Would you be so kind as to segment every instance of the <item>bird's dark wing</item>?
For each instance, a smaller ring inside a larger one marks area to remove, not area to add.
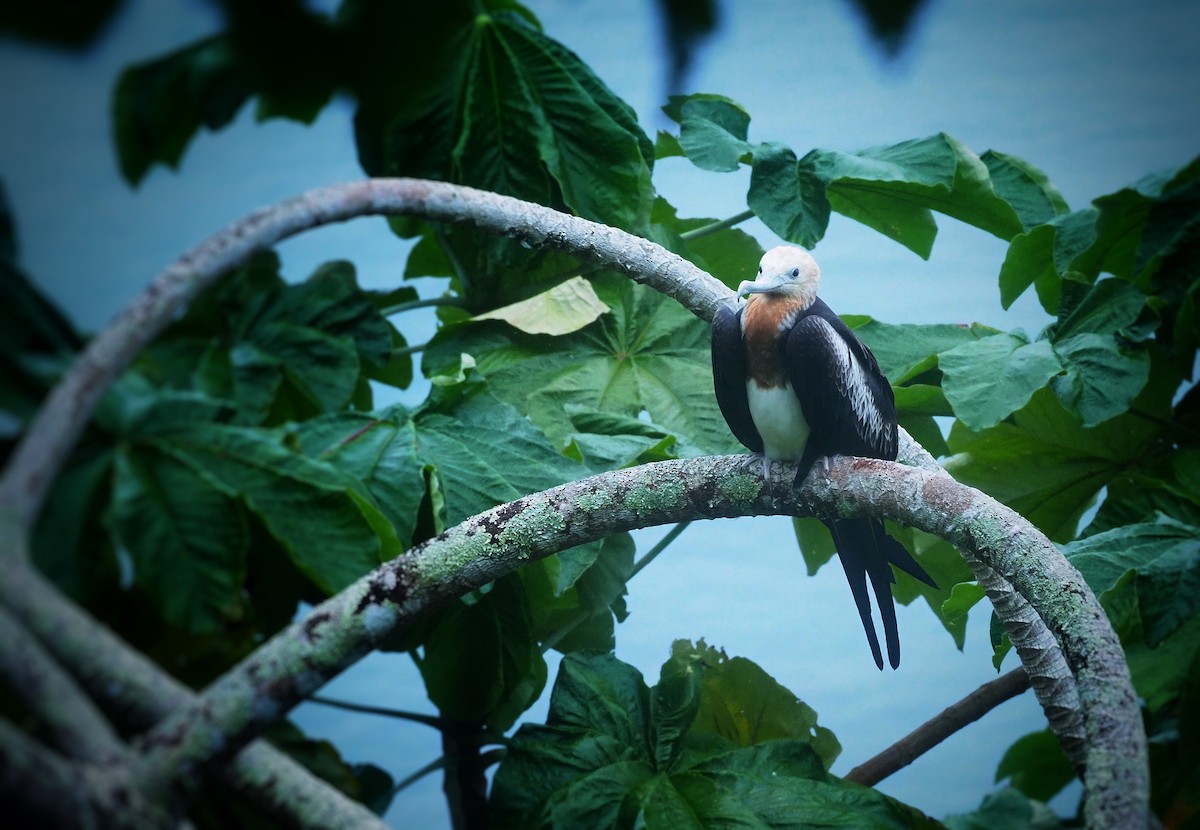
[[[712,360],[715,392],[719,407],[730,429],[742,444],[755,453],[763,452],[763,443],[751,416],[746,389],[747,372],[741,327],[741,310],[727,304],[718,307],[712,325]]]
[[[818,299],[789,334],[785,350],[785,363],[789,381],[812,431],[798,475],[799,483],[817,458],[832,455],[853,455],[894,460],[899,447],[893,391],[870,351],[823,302]],[[897,668],[900,660],[898,628],[891,586],[895,581],[891,565],[934,587],[934,582],[902,545],[887,535],[880,519],[861,518],[825,521],[833,537],[877,666],[883,669],[883,657],[872,617],[867,585],[869,580],[878,607],[890,666]]]
[[[789,334],[785,348],[785,363],[788,377],[812,431],[808,452],[814,459],[826,455],[853,455],[894,460],[897,454],[898,442],[894,397],[891,387],[871,352],[819,298]]]

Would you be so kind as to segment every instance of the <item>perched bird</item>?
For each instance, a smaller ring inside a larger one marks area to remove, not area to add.
[[[712,357],[716,396],[724,418],[739,441],[762,458],[764,476],[769,475],[771,461],[799,461],[795,484],[800,484],[818,458],[827,466],[829,456],[848,455],[895,460],[898,448],[898,432],[893,392],[872,353],[817,295],[821,271],[812,256],[801,248],[780,245],[763,255],[756,280],[741,282],[737,296],[750,295],[745,304],[720,306],[712,324]],[[903,546],[887,535],[879,519],[822,520],[831,532],[876,663],[882,671],[883,661],[865,584],[869,577],[880,611],[891,667],[899,666],[899,640],[891,586],[895,581],[889,563],[936,588],[935,583]]]

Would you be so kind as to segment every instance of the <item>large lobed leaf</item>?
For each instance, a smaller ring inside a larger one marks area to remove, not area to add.
[[[558,338],[532,336],[494,323],[443,330],[425,352],[424,368],[427,374],[447,371],[464,352],[470,354],[495,395],[527,415],[553,443],[563,445],[579,432],[570,413],[585,410],[636,419],[644,410],[652,424],[676,436],[681,454],[728,451],[736,446],[716,405],[712,385],[709,329],[705,324],[657,292],[623,279],[596,281],[597,293],[612,311],[577,333]]]
[[[932,827],[923,816],[871,790],[842,782],[829,774],[813,746],[837,747],[831,736],[818,728],[814,739],[811,712],[752,664],[725,660],[724,655],[705,647],[676,643],[656,685],[648,689],[637,671],[608,654],[577,654],[563,658],[545,726],[522,725],[496,774],[491,796],[492,818],[499,827],[579,827],[714,828],[755,826],[794,828],[814,826]],[[729,726],[757,712],[765,717],[760,729]]]

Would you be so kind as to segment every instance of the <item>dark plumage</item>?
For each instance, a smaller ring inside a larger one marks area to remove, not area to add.
[[[817,264],[805,250],[782,245],[766,253],[761,261],[757,280],[742,282],[737,296],[751,295],[745,305],[720,307],[714,317],[712,347],[715,390],[721,411],[735,436],[749,449],[763,456],[764,475],[772,461],[799,461],[795,483],[799,486],[817,459],[841,454],[895,460],[899,446],[893,392],[871,352],[817,295],[820,273]],[[831,531],[877,666],[884,667],[866,585],[870,581],[880,612],[891,667],[899,665],[899,642],[891,585],[895,581],[889,564],[936,588],[931,578],[899,543],[885,534],[881,520],[865,519],[824,520]]]

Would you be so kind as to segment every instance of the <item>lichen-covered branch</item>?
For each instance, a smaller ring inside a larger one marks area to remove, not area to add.
[[[1056,640],[1044,621],[1023,596],[1015,590],[1012,584],[982,559],[967,552],[961,553],[995,609],[1025,667],[1025,672],[1052,729],[1079,776],[1084,777],[1086,766],[1086,741],[1084,724],[1074,677]],[[943,472],[935,459],[901,427],[899,461],[935,473]]]
[[[64,666],[114,720],[130,730],[145,730],[169,713],[193,703],[195,694],[123,642],[104,626],[61,595],[21,558],[6,563],[0,586],[0,601],[40,640],[46,650]],[[386,826],[378,817],[263,741],[254,741],[220,772],[225,782],[284,826],[313,830],[334,827],[362,830],[386,830]]]
[[[144,737],[145,769],[154,776],[188,776],[244,743],[317,688],[399,630],[454,599],[543,556],[617,532],[670,522],[746,515],[881,514],[948,539],[970,557],[989,562],[1043,614],[1077,673],[1087,735],[1087,813],[1090,827],[1126,828],[1145,822],[1147,813],[1146,744],[1123,653],[1097,601],[1054,545],[1016,513],[945,474],[875,460],[838,459],[827,477],[812,474],[800,490],[793,488],[785,465],[777,465],[769,482],[747,469],[744,455],[669,461],[603,474],[519,499],[469,519],[377,570],[313,610],[211,686],[194,705],[165,719]]]
[[[126,759],[125,747],[102,714],[66,671],[47,654],[41,645],[9,611],[0,606],[0,676],[31,711],[39,717],[55,746],[64,754],[77,760],[102,764],[123,763]]]
[[[5,761],[0,766],[0,801],[4,806],[3,817],[6,827],[103,827],[115,830],[163,830],[178,825],[162,803],[150,801],[134,786],[130,768],[124,764],[74,763],[36,742],[33,738],[0,718],[0,757]]]

